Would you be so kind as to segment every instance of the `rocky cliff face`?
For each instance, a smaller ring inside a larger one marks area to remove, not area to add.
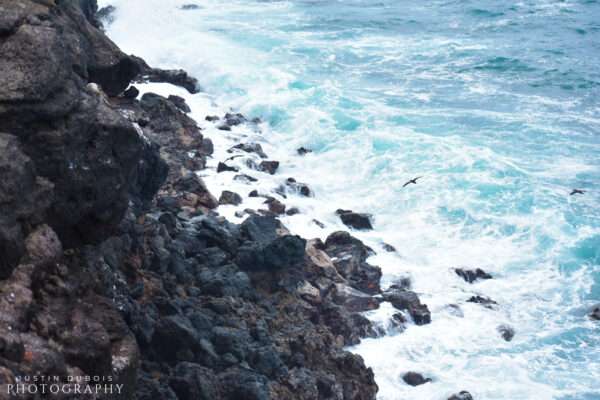
[[[181,399],[337,399],[374,400],[377,389],[371,370],[366,368],[361,358],[344,351],[344,347],[374,333],[369,321],[356,312],[377,307],[377,300],[362,292],[379,293],[379,270],[364,261],[371,250],[345,233],[336,233],[325,243],[291,235],[274,216],[251,216],[241,225],[233,225],[213,212],[219,203],[193,171],[203,168],[213,145],[183,111],[179,99],[147,94],[139,101],[121,93],[136,79],[166,80],[196,90],[193,80],[177,71],[152,70],[140,59],[125,55],[95,27],[96,2],[83,0],[0,0],[0,386],[0,398],[9,398],[5,389],[20,376],[110,376],[113,384],[123,384],[121,393],[79,395],[74,398]],[[39,398],[39,393],[20,397]],[[345,261],[334,263],[330,256]]]

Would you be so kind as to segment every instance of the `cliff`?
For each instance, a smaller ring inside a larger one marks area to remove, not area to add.
[[[214,147],[184,110],[181,100],[147,93],[139,101],[131,90],[125,91],[133,80],[167,81],[196,91],[195,81],[183,72],[151,69],[142,59],[124,54],[97,27],[95,2],[83,0],[0,0],[0,370],[1,398],[13,398],[6,389],[24,376],[57,376],[68,385],[67,376],[111,376],[111,383],[124,385],[119,393],[57,394],[59,398],[196,399],[262,400],[267,399],[374,399],[377,389],[372,372],[359,357],[343,350],[363,337],[376,335],[369,321],[358,312],[379,306],[377,300],[359,290],[379,293],[379,269],[365,262],[372,250],[345,232],[334,233],[324,242],[292,236],[272,213],[250,216],[240,226],[230,223],[215,212],[218,202],[194,172],[203,168]],[[19,398],[40,398],[39,394],[23,394]]]

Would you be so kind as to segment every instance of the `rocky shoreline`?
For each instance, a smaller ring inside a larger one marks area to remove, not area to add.
[[[222,194],[219,202],[195,172],[203,169],[214,147],[188,115],[184,99],[147,93],[138,100],[131,81],[164,81],[197,91],[194,80],[181,71],[153,70],[138,58],[123,54],[97,27],[95,1],[48,1],[18,0],[0,4],[0,169],[2,173],[0,235],[0,379],[2,398],[11,398],[8,390],[26,376],[55,376],[70,385],[67,376],[108,376],[124,389],[117,394],[56,395],[61,398],[212,399],[374,399],[377,389],[372,372],[359,357],[343,349],[376,332],[359,312],[377,307],[380,271],[366,262],[370,249],[344,231],[333,234],[324,242],[292,236],[275,216],[285,211],[275,197],[266,198],[267,211],[252,213],[241,225],[232,224],[214,211],[219,205],[237,201],[235,194]],[[292,191],[309,196],[308,186],[289,179],[280,193]],[[223,128],[247,122],[241,115],[221,116]],[[245,143],[231,152],[258,152],[257,146]],[[277,164],[271,162],[258,164],[257,168],[276,174]],[[39,393],[19,396],[38,399]]]
[[[181,96],[139,91],[146,82],[171,84],[194,94],[200,91],[197,80],[184,71],[151,68],[142,58],[125,54],[100,30],[102,20],[109,20],[111,10],[99,10],[94,0],[0,0],[0,387],[0,399],[15,397],[7,390],[25,376],[55,376],[71,387],[68,376],[110,376],[112,384],[123,385],[120,393],[58,394],[58,398],[189,399],[265,400],[270,399],[375,400],[378,388],[371,369],[346,347],[386,333],[363,315],[386,301],[396,309],[389,323],[401,331],[406,324],[429,325],[432,313],[411,288],[410,279],[402,279],[382,291],[380,269],[367,261],[375,251],[353,236],[351,231],[376,229],[370,214],[340,209],[335,213],[350,232],[338,231],[323,240],[302,238],[290,232],[278,218],[302,213],[290,200],[315,195],[309,184],[281,174],[282,162],[270,158],[261,144],[241,135],[230,147],[220,150],[189,115],[191,108]],[[257,128],[261,122],[233,111],[219,115],[205,115],[205,121],[224,134],[235,134],[237,127]],[[245,183],[247,194],[229,188],[213,194],[203,178],[208,173],[215,179]],[[494,277],[482,269],[455,268],[454,273],[468,284]],[[397,378],[412,386],[430,383],[433,379],[408,370]],[[257,188],[262,176],[280,176],[280,184],[267,192]],[[498,303],[480,294],[465,300],[493,309]],[[511,326],[497,327],[500,338],[510,342],[516,333]],[[234,206],[239,225],[228,220],[219,211]],[[462,391],[448,398],[454,400],[472,400],[470,392]],[[310,148],[298,148],[298,158],[311,153]],[[600,308],[595,307],[589,317],[600,320]],[[44,398],[39,393],[19,395],[19,398]],[[395,252],[394,247],[384,244],[384,251]]]

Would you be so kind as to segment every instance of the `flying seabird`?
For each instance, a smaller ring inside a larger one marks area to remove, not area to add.
[[[580,194],[584,194],[585,192],[584,190],[578,189],[573,189],[570,194],[571,195]]]
[[[403,188],[409,185],[410,184],[416,184],[418,179],[420,179],[423,177],[421,176],[414,178],[408,181],[402,186]]]

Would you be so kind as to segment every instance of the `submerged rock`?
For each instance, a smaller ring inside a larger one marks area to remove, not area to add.
[[[258,155],[259,157],[263,158],[267,158],[267,156],[264,152],[261,145],[257,143],[243,143],[235,145],[228,150],[229,153],[232,153],[236,151],[241,151],[249,153],[254,153]]]
[[[456,268],[455,273],[469,283],[473,283],[475,281],[479,279],[485,280],[492,279],[492,276],[483,270],[478,268],[471,270],[460,268]]]
[[[280,163],[277,161],[263,161],[259,164],[258,169],[261,171],[266,172],[272,175],[276,172],[278,168]]]
[[[238,172],[239,170],[239,168],[230,166],[222,162],[219,162],[217,168],[217,173],[226,172],[230,171],[233,172]]]
[[[599,320],[600,322],[600,304],[597,304],[599,305],[594,306],[591,311],[589,315],[590,318],[594,320]]]
[[[460,393],[454,394],[447,399],[449,400],[473,400],[473,398],[471,394],[467,391],[461,391]]]
[[[312,152],[313,150],[305,148],[306,147],[301,147],[297,149],[297,153],[302,156]]]
[[[470,297],[466,302],[470,302],[480,304],[486,307],[487,308],[492,308],[493,305],[497,305],[498,303],[488,297],[483,296],[479,295],[475,295]]]
[[[515,334],[515,330],[511,326],[505,325],[501,325],[497,327],[497,329],[501,336],[505,341],[510,342],[513,338]]]

